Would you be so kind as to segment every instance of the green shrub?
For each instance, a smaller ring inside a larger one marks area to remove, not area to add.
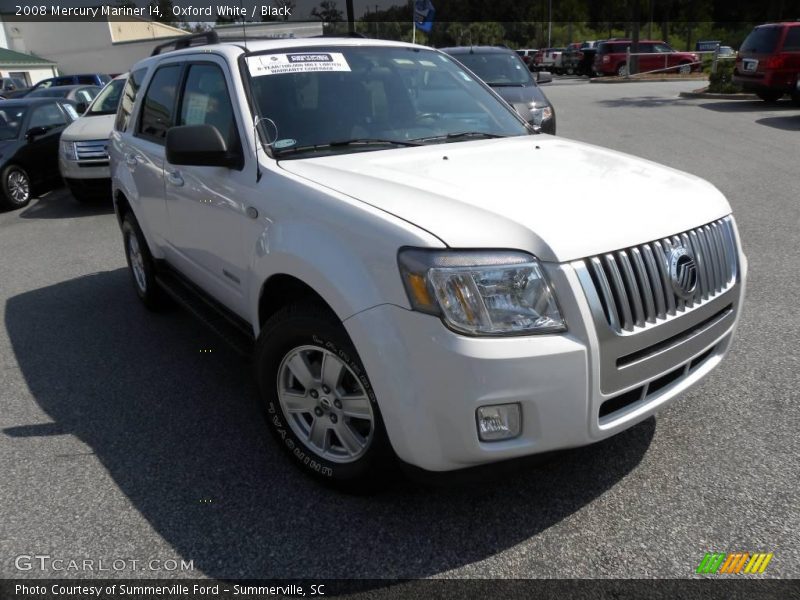
[[[738,93],[742,91],[740,87],[733,82],[733,78],[734,60],[718,60],[716,73],[709,74],[709,84],[708,91],[714,93]]]

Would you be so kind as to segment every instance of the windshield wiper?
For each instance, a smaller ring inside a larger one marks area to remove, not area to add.
[[[452,141],[465,138],[482,138],[486,139],[495,138],[504,138],[509,136],[501,134],[497,134],[485,132],[473,131],[465,131],[463,132],[459,132],[449,133],[445,135],[417,138],[413,141],[417,142],[444,141]]]
[[[420,146],[424,144],[416,141],[395,140],[391,139],[371,138],[355,138],[355,139],[327,142],[329,143],[314,144],[280,149],[276,154],[284,154],[318,150],[323,149],[350,146],[367,146],[371,145],[392,146]]]

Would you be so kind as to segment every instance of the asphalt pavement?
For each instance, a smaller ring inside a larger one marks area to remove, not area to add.
[[[698,82],[603,85],[568,79],[543,86],[558,112],[558,135],[617,149],[699,175],[713,182],[731,201],[750,263],[747,302],[730,357],[700,385],[656,417],[596,446],[566,452],[541,466],[526,465],[495,478],[458,486],[429,486],[402,480],[385,492],[371,497],[346,496],[321,487],[295,470],[268,436],[255,406],[249,366],[202,326],[180,311],[154,316],[138,304],[127,275],[119,231],[110,207],[82,207],[60,189],[19,210],[0,216],[0,577],[86,576],[255,578],[260,577],[691,577],[706,552],[758,551],[775,553],[764,577],[800,577],[800,505],[798,501],[800,463],[800,343],[798,227],[800,223],[800,108],[754,102],[679,99],[678,91],[696,88]],[[67,569],[70,560],[93,560],[92,569]],[[45,570],[27,559],[28,555],[50,555]],[[180,561],[191,561],[192,570],[180,570]]]

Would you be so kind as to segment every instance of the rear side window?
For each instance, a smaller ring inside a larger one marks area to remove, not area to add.
[[[753,30],[747,37],[740,48],[740,52],[750,52],[760,54],[768,54],[774,52],[782,29],[778,27],[761,27]]]
[[[139,122],[138,135],[150,139],[158,143],[163,143],[168,129],[173,125],[173,114],[181,70],[181,65],[169,65],[157,69],[151,80],[143,101],[143,106]]]
[[[146,67],[130,73],[120,98],[118,108],[115,124],[115,130],[122,131],[126,130],[137,95],[147,71]]]
[[[795,26],[788,29],[785,40],[783,50],[786,51],[796,51],[800,50],[800,27]]]

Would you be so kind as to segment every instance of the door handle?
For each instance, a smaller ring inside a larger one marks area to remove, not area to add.
[[[167,181],[172,185],[180,187],[184,185],[184,181],[179,171],[176,170],[172,171],[167,171]]]
[[[138,164],[138,160],[136,155],[134,154],[128,154],[125,158],[126,163],[129,167],[133,168],[134,167]]]

